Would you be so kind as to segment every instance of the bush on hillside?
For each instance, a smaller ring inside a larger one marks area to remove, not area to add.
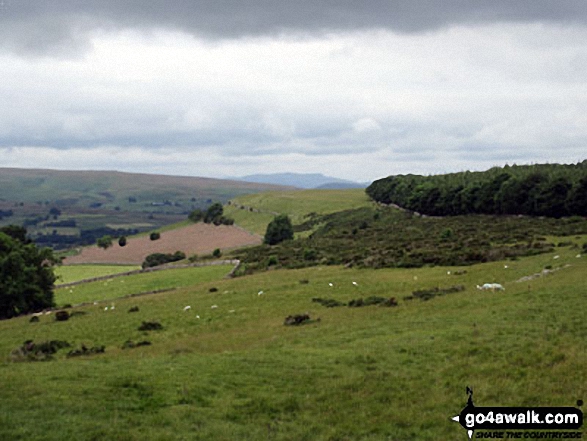
[[[174,254],[156,253],[151,254],[147,256],[142,264],[142,268],[148,268],[182,260],[186,258],[186,254],[180,251],[176,251]]]
[[[96,243],[97,243],[97,246],[101,248],[106,249],[112,246],[112,237],[109,235],[105,235],[98,239]]]
[[[160,239],[160,233],[158,232],[152,232],[150,235],[150,240],[152,241]]]
[[[220,225],[233,225],[235,220],[223,216],[223,206],[219,203],[214,203],[205,211],[198,209],[193,210],[188,216],[188,219],[196,223],[202,221],[209,224]]]
[[[264,243],[270,245],[275,245],[284,241],[293,239],[294,235],[293,227],[291,221],[287,215],[279,215],[272,220],[267,227],[266,233],[264,239]]]

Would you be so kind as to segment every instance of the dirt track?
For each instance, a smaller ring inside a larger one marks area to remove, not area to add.
[[[222,250],[249,245],[256,245],[262,242],[261,238],[235,226],[215,226],[208,224],[198,223],[189,226],[162,233],[159,240],[151,241],[149,236],[129,239],[125,247],[120,247],[115,239],[113,242],[113,246],[105,250],[95,246],[84,248],[79,255],[66,258],[64,264],[100,263],[119,264],[141,264],[148,255],[154,253],[173,253],[177,251],[182,251],[188,256],[195,254],[201,255],[210,254],[214,249],[218,248]]]

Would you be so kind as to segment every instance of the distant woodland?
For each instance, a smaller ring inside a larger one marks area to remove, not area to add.
[[[464,172],[432,176],[410,175],[391,176],[373,182],[365,191],[375,201],[386,204],[395,204],[403,208],[428,215],[441,216],[476,214],[502,214],[544,216],[557,218],[574,215],[587,216],[587,159],[580,163],[568,165],[548,164],[496,167],[484,172]]]

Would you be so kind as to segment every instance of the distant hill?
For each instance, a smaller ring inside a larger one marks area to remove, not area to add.
[[[345,182],[333,182],[325,184],[316,187],[316,189],[335,189],[339,190],[348,189],[362,189],[366,188],[369,184],[365,183]]]
[[[210,200],[225,202],[235,196],[263,191],[287,189],[284,186],[196,177],[141,174],[112,171],[69,171],[34,169],[0,168],[0,200],[30,203],[47,203],[59,206],[77,205],[82,206],[95,206],[99,203],[102,208],[119,207],[129,209],[147,205],[156,206],[167,204],[188,206],[195,202]]]
[[[278,173],[280,174],[260,174],[244,176],[236,179],[248,182],[291,186],[306,189],[314,189],[318,188],[323,189],[364,188],[369,184],[363,184],[337,178],[326,176],[322,174]]]
[[[235,197],[259,192],[289,190],[293,188],[275,185],[195,177],[140,174],[109,171],[66,171],[31,169],[0,168],[0,226],[11,224],[21,225],[27,228],[30,237],[39,245],[60,249],[95,243],[96,239],[104,235],[117,237],[160,228],[186,220],[189,213],[196,208],[205,208],[213,202],[225,203]]]

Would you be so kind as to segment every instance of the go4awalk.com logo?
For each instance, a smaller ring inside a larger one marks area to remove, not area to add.
[[[578,431],[583,423],[583,414],[580,409],[573,407],[476,407],[473,402],[473,391],[467,386],[468,402],[459,415],[452,417],[453,421],[460,423],[462,427],[466,429],[469,438],[520,439],[582,439],[582,432]],[[579,400],[576,405],[580,406],[584,403]]]

